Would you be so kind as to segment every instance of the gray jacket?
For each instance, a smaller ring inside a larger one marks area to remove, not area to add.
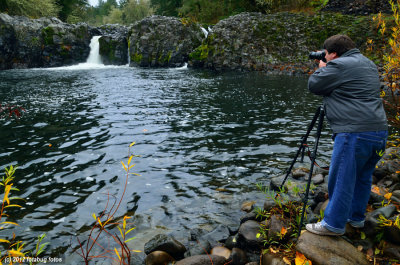
[[[311,92],[315,94],[324,96],[324,106],[327,119],[334,133],[347,132],[358,132],[387,130],[387,120],[380,95],[380,83],[379,76],[376,65],[371,61],[360,53],[359,49],[351,49],[338,58],[328,62],[326,66],[318,69],[310,77],[308,81],[308,87]]]

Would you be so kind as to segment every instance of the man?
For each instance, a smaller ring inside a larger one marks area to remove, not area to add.
[[[345,35],[335,35],[324,41],[325,57],[327,63],[320,61],[318,70],[309,77],[308,87],[311,92],[324,97],[324,106],[326,117],[333,132],[334,144],[329,173],[328,191],[329,195],[329,202],[321,222],[306,225],[306,229],[313,233],[321,235],[344,235],[346,222],[359,229],[364,226],[365,213],[370,194],[372,182],[372,174],[375,167],[385,149],[387,136],[387,121],[379,91],[380,85],[379,75],[375,64],[367,58],[363,56],[349,37]]]

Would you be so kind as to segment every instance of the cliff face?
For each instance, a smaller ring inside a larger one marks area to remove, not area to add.
[[[33,20],[21,17],[11,17],[5,14],[0,14],[0,69],[62,66],[84,62],[88,56],[90,39],[94,35],[103,35],[100,39],[100,54],[104,64],[126,65],[130,58],[130,66],[155,67],[178,67],[189,61],[189,66],[221,70],[249,70],[285,72],[286,66],[294,66],[298,70],[289,69],[290,72],[298,71],[303,73],[314,67],[308,56],[309,52],[320,49],[324,40],[329,36],[340,33],[349,35],[361,50],[365,49],[367,38],[377,38],[371,17],[344,15],[336,13],[322,13],[315,15],[282,12],[274,14],[244,13],[224,19],[214,26],[206,38],[199,25],[172,17],[152,16],[137,22],[129,27],[118,25],[108,25],[97,28],[91,28],[85,24],[68,25],[55,18],[45,18]]]
[[[325,39],[330,36],[341,33],[349,35],[361,49],[365,49],[366,39],[374,34],[371,29],[372,21],[371,17],[359,17],[325,13],[315,15],[284,13],[265,15],[257,13],[243,13],[223,20],[216,24],[208,36],[196,50],[190,54],[190,65],[194,67],[201,67],[219,70],[227,69],[232,70],[270,70],[274,65],[291,64],[299,64],[306,65],[311,63],[308,57],[309,52],[320,49]]]
[[[74,64],[85,61],[89,53],[90,31],[89,27],[85,24],[70,25],[62,22],[55,18],[29,19],[25,17],[11,17],[6,14],[0,14],[0,69],[41,67],[51,67]]]
[[[129,35],[130,66],[136,66],[175,67],[182,66],[188,60],[188,56],[201,42],[204,35],[198,25],[189,23],[187,25],[177,18],[160,16],[151,16],[140,21],[132,26]]]

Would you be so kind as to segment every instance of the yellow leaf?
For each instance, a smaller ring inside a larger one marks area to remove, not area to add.
[[[22,206],[15,204],[11,204],[6,206],[3,208],[16,207],[22,208]]]
[[[102,223],[100,219],[101,218],[97,218],[97,220],[101,227],[103,227]]]
[[[311,261],[306,258],[302,253],[298,252],[296,252],[295,265],[303,265],[307,264],[307,261],[309,265],[312,265]]]
[[[9,203],[10,205],[10,202],[8,196],[10,191],[13,184],[9,184],[11,185],[6,185],[5,190],[3,201],[6,201],[8,205]]]
[[[286,257],[283,257],[283,262],[286,264],[291,265],[291,264],[290,260]]]
[[[392,195],[392,193],[387,193],[383,196],[388,200],[390,200],[390,199]]]
[[[116,248],[115,247],[115,252],[117,255],[119,259],[120,261],[121,259],[121,258]]]
[[[128,164],[129,166],[131,161],[133,157],[134,156],[130,156],[129,161],[128,159]]]
[[[9,222],[8,221],[0,223],[1,224],[11,224],[19,226],[18,224],[14,222]]]
[[[132,252],[141,253],[143,251],[137,250],[131,250]]]
[[[256,238],[260,238],[261,234],[259,233],[257,233],[256,236]]]
[[[94,212],[92,215],[95,220],[97,220],[97,218]]]
[[[14,250],[10,250],[8,251],[10,255],[14,257],[19,256],[23,257],[24,255],[22,252]]]
[[[4,239],[0,239],[0,243],[10,243],[10,241]]]
[[[133,147],[131,146],[135,145],[135,142],[132,142],[129,147]]]
[[[280,251],[278,250],[276,250],[271,247],[269,248],[271,249],[269,249],[271,253],[276,253]]]
[[[123,166],[126,172],[127,170],[128,172],[127,168],[123,162],[121,160],[121,163]]]

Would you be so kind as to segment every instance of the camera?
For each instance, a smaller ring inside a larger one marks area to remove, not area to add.
[[[309,59],[323,60],[321,61],[326,62],[325,55],[326,55],[325,51],[317,51],[315,52],[310,52],[309,57]]]

